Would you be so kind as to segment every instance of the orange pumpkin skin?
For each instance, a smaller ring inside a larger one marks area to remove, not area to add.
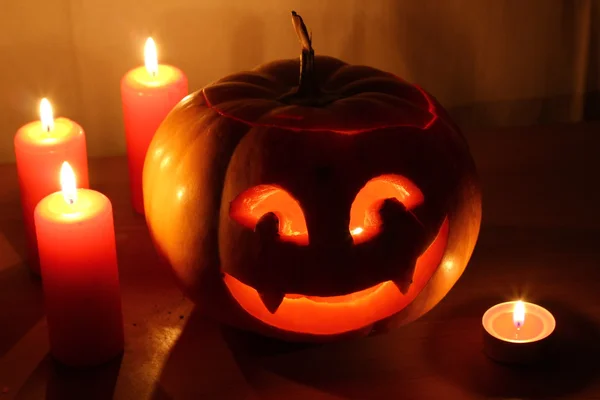
[[[148,150],[143,177],[145,213],[150,233],[158,252],[170,266],[185,292],[202,311],[228,324],[286,340],[323,341],[378,332],[413,321],[435,306],[448,292],[465,269],[477,239],[481,217],[481,199],[473,161],[463,137],[434,98],[421,89],[390,74],[369,67],[348,65],[332,57],[315,57],[315,78],[325,100],[318,107],[284,103],[281,99],[297,85],[299,60],[275,61],[250,71],[229,76],[183,99],[161,124]],[[405,209],[386,201],[391,195],[404,203]],[[371,190],[363,202],[356,197],[370,186]],[[396,283],[411,279],[413,283],[401,290]],[[364,231],[365,239],[353,234],[357,226]],[[274,297],[276,311],[269,311],[268,302]],[[288,199],[286,207],[272,199]],[[306,232],[291,232],[300,225]]]

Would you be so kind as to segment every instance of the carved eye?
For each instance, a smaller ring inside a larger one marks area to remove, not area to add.
[[[276,215],[279,221],[279,235],[281,240],[293,242],[304,245],[308,244],[308,235],[307,228],[303,212],[298,201],[282,188],[274,185],[259,185],[246,190],[238,195],[232,202],[230,206],[230,217],[240,224],[250,229],[254,229],[259,220],[267,213],[272,213]]]
[[[384,200],[391,198],[395,198],[400,202],[410,211],[419,205],[424,201],[424,197],[420,189],[411,181],[407,178],[399,175],[391,174],[379,176],[370,180],[366,184],[357,194],[351,208],[349,228],[355,243],[360,243],[368,240],[377,234],[382,222],[379,214],[379,210]]]

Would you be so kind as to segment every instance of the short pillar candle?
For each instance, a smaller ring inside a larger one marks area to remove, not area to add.
[[[52,355],[59,361],[70,366],[85,366],[98,365],[111,359],[122,352],[124,344],[123,326],[112,207],[108,198],[101,193],[87,189],[76,189],[75,176],[68,163],[64,163],[61,172],[61,191],[48,195],[35,208],[35,224],[37,234],[46,314]]]

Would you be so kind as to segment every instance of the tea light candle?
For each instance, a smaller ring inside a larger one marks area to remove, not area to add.
[[[128,72],[121,81],[121,92],[129,170],[131,194],[134,209],[143,215],[142,175],[145,158],[148,147],[157,129],[164,119],[174,106],[188,94],[188,81],[183,72],[177,68],[169,65],[158,64],[156,47],[152,38],[148,38],[145,47],[145,66],[136,68]]]
[[[122,314],[112,209],[111,203],[107,197],[97,191],[76,188],[75,175],[66,161],[61,170],[61,191],[51,194],[40,201],[35,210],[35,223],[39,249],[45,308],[52,355],[62,363],[73,366],[86,366],[97,365],[109,360],[122,352],[124,343]]]
[[[86,143],[84,131],[77,123],[66,118],[60,118],[54,119],[51,104],[47,99],[42,99],[40,106],[40,120],[26,124],[17,131],[14,140],[17,172],[20,188],[21,202],[27,237],[28,261],[31,270],[39,275],[39,262],[34,221],[34,210],[39,201],[46,196],[61,189],[57,178],[63,161],[68,161],[76,172],[82,188],[89,188]]]
[[[483,316],[482,320],[484,331],[484,351],[491,358],[499,362],[524,364],[537,361],[542,357],[552,333],[554,332],[556,325],[553,315],[546,309],[537,305],[519,300],[496,305],[487,310]]]

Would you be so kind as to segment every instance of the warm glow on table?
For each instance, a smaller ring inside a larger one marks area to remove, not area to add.
[[[112,358],[123,350],[123,327],[112,206],[108,198],[97,191],[76,188],[76,177],[68,163],[63,164],[60,175],[62,190],[49,195],[42,200],[35,209],[35,223],[38,241],[44,296],[51,350],[54,357],[65,364],[77,366],[99,364]]]
[[[22,207],[26,229],[30,268],[35,272],[39,274],[39,265],[33,213],[37,204],[43,197],[60,189],[57,177],[63,162],[68,161],[75,171],[79,179],[79,186],[83,188],[89,188],[86,143],[84,131],[78,124],[66,118],[60,118],[54,119],[51,104],[47,99],[43,99],[40,104],[40,120],[29,123],[19,129],[14,139],[16,160],[20,189]]]
[[[188,83],[187,78],[180,69],[167,65],[158,64],[157,53],[154,41],[150,37],[146,43],[144,51],[145,57],[145,64],[128,72],[121,81],[121,92],[126,138],[132,201],[135,210],[143,214],[142,175],[144,162],[147,149],[158,127],[166,116],[177,103],[188,94]]]

